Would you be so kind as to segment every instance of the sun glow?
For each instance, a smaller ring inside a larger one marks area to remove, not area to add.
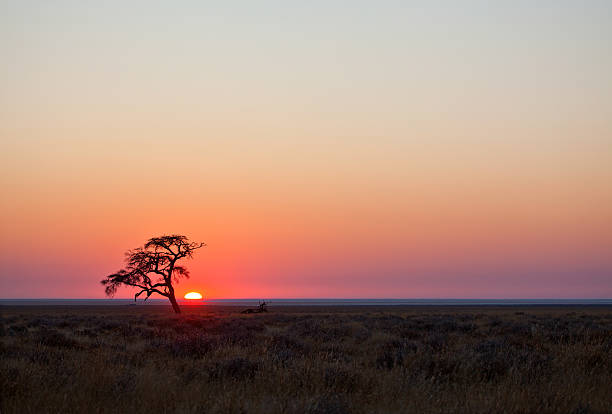
[[[189,292],[183,296],[185,297],[183,298],[190,300],[198,300],[202,299],[202,295],[198,292]]]

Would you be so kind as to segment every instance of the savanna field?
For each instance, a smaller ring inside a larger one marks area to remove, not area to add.
[[[4,413],[364,413],[612,413],[612,308],[606,307],[270,307],[270,313],[244,315],[232,307],[185,307],[182,315],[174,315],[168,306],[48,307],[1,307],[0,352],[1,356],[0,411]]]

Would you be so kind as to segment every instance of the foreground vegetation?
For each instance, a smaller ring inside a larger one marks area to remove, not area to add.
[[[411,412],[526,413],[530,412],[591,413],[612,412],[612,309],[593,307],[440,308],[422,307],[319,307],[271,308],[268,314],[243,315],[233,308],[186,307],[183,315],[173,315],[170,307],[141,306],[111,307],[3,307],[0,334],[0,413],[95,413],[118,412],[143,413],[171,412],[188,413],[378,413]]]

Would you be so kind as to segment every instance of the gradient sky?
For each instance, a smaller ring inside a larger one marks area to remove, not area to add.
[[[521,298],[612,297],[612,2],[608,1],[131,1],[4,1],[0,5],[0,298],[102,298],[101,278],[122,266],[123,252],[158,234],[181,233],[210,245],[188,264],[193,277],[177,286],[180,294],[197,289],[212,298],[254,297]],[[133,292],[125,288],[118,297],[132,297]]]

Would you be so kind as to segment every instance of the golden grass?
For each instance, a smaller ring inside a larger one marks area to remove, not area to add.
[[[180,316],[173,315],[169,306],[59,307],[3,307],[0,346],[0,413],[109,413],[114,412],[147,413],[177,412],[184,413],[479,413],[599,413],[612,412],[612,309],[604,307],[503,307],[439,307],[272,307],[269,314],[241,315],[235,307],[190,307]]]

